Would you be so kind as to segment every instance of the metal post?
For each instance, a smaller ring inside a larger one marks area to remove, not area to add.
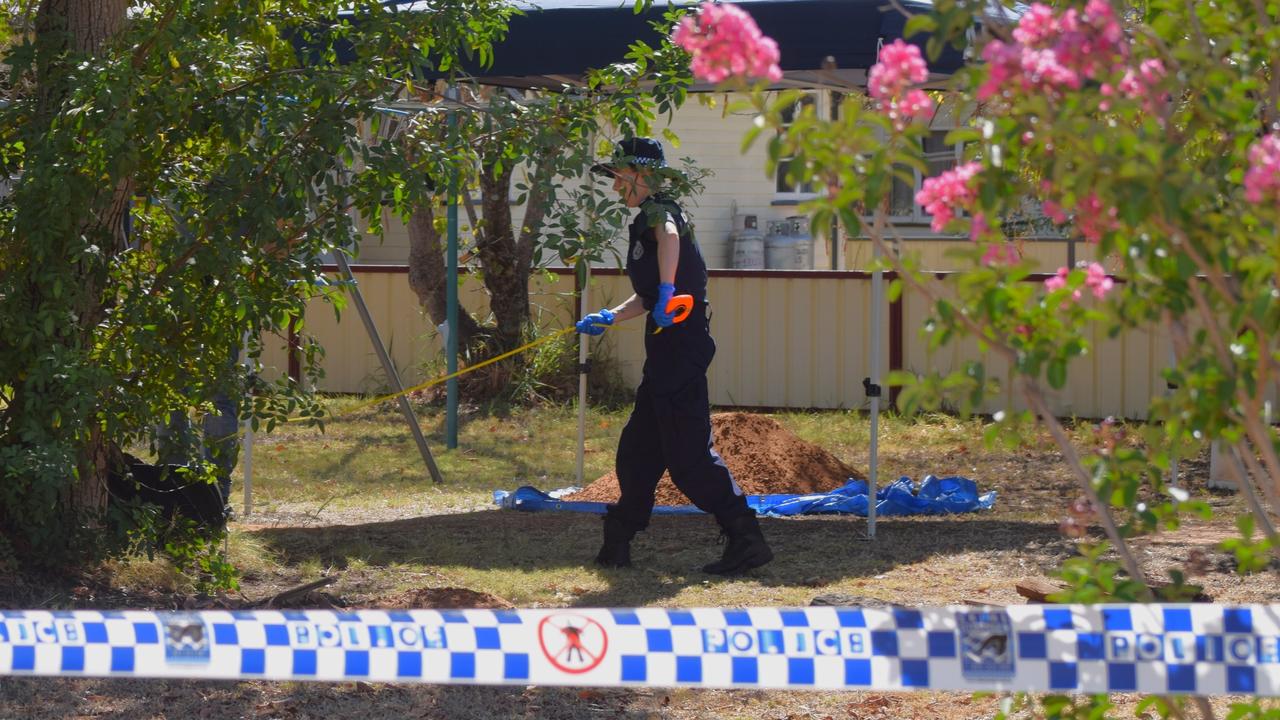
[[[1170,468],[1168,484],[1172,486],[1178,486],[1179,474],[1179,466],[1178,461],[1177,448],[1175,447],[1171,453],[1170,462]],[[1177,364],[1176,354],[1173,348],[1171,340],[1170,345],[1170,357],[1171,367],[1176,368]],[[1177,389],[1175,385],[1166,381],[1166,394],[1170,394]]]
[[[863,383],[870,401],[870,436],[868,478],[868,505],[867,538],[874,541],[876,524],[876,504],[878,457],[878,417],[880,405],[881,389],[879,385],[879,367],[881,339],[882,289],[882,271],[879,267],[880,252],[878,243],[873,243],[873,261],[874,265],[871,284],[871,316],[870,321],[871,343],[871,353],[869,361],[869,378]]]
[[[402,393],[404,388],[400,378],[383,344],[346,257],[344,252],[340,250],[333,253],[336,262],[344,278],[349,284],[352,297],[369,337],[393,390],[398,393]],[[414,412],[408,400],[403,394],[398,394],[397,401],[401,411],[407,421],[420,452],[434,482],[441,483],[442,477],[435,463]]]
[[[458,214],[457,198],[459,189],[456,169],[450,176],[447,215],[447,305],[446,320],[448,327],[446,338],[446,354],[447,372],[451,375],[457,371],[458,341]],[[458,378],[450,378],[446,384],[446,448],[456,449],[458,445]],[[448,122],[451,136],[457,124],[456,111],[449,111]],[[457,91],[451,87],[445,96],[455,100]]]
[[[243,421],[243,430],[241,444],[241,461],[243,472],[243,514],[246,518],[252,513],[252,505],[253,450],[254,438],[252,416]],[[247,330],[242,337],[242,350],[241,361],[250,373],[252,370],[252,361],[249,354],[249,334]],[[230,498],[226,498],[229,504]]]
[[[578,427],[578,442],[576,464],[576,484],[581,487],[584,483],[586,405],[587,401],[588,379],[589,336],[584,333],[579,335],[579,368]],[[587,312],[589,292],[590,270],[589,262],[580,259],[578,275],[581,279],[580,309],[579,317]]]

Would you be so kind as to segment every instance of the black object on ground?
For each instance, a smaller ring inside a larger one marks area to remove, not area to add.
[[[161,507],[164,518],[171,519],[176,515],[189,519],[206,528],[219,529],[225,526],[227,519],[227,504],[217,483],[197,479],[191,469],[181,465],[151,465],[126,454],[123,465],[112,469],[108,474],[108,489],[114,502],[127,502],[132,500]]]

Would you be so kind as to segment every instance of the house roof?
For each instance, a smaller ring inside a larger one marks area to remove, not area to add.
[[[633,0],[519,0],[514,3],[523,13],[510,18],[507,38],[495,46],[493,63],[487,68],[472,65],[466,69],[484,84],[514,87],[555,87],[578,80],[587,70],[625,61],[628,45],[639,38],[653,45],[661,39],[650,23],[661,18],[666,5],[657,2],[646,12],[636,14]],[[735,0],[752,14],[763,33],[777,41],[781,52],[780,65],[787,77],[781,85],[864,87],[867,70],[875,63],[880,44],[902,37],[906,18],[886,0]],[[939,76],[949,74],[964,64],[961,52],[949,49],[938,60],[929,62],[931,71]],[[932,6],[927,0],[901,0],[898,4],[913,12],[928,12]],[[431,2],[393,2],[386,3],[402,11],[420,11],[430,6]],[[908,40],[922,46],[927,38],[922,35]]]

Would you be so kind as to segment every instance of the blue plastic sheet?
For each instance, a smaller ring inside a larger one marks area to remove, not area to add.
[[[940,478],[928,474],[918,488],[911,478],[905,476],[876,491],[876,513],[882,516],[929,515],[964,513],[990,509],[998,496],[993,490],[979,496],[977,483],[960,476]],[[758,514],[777,517],[814,514],[850,514],[866,516],[868,507],[867,484],[861,480],[853,480],[830,492],[804,495],[784,494],[747,496],[748,503]],[[605,512],[606,502],[573,502],[561,500],[556,496],[569,494],[567,490],[547,493],[525,485],[512,492],[494,491],[494,502],[502,508],[529,511],[569,511],[601,514]],[[700,514],[700,510],[692,505],[656,506],[653,512],[657,515]]]

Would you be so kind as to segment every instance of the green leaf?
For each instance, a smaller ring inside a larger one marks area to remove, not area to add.
[[[912,37],[921,33],[931,33],[937,29],[937,23],[935,19],[931,14],[925,13],[916,13],[909,18],[905,25],[903,32],[903,37]]]

